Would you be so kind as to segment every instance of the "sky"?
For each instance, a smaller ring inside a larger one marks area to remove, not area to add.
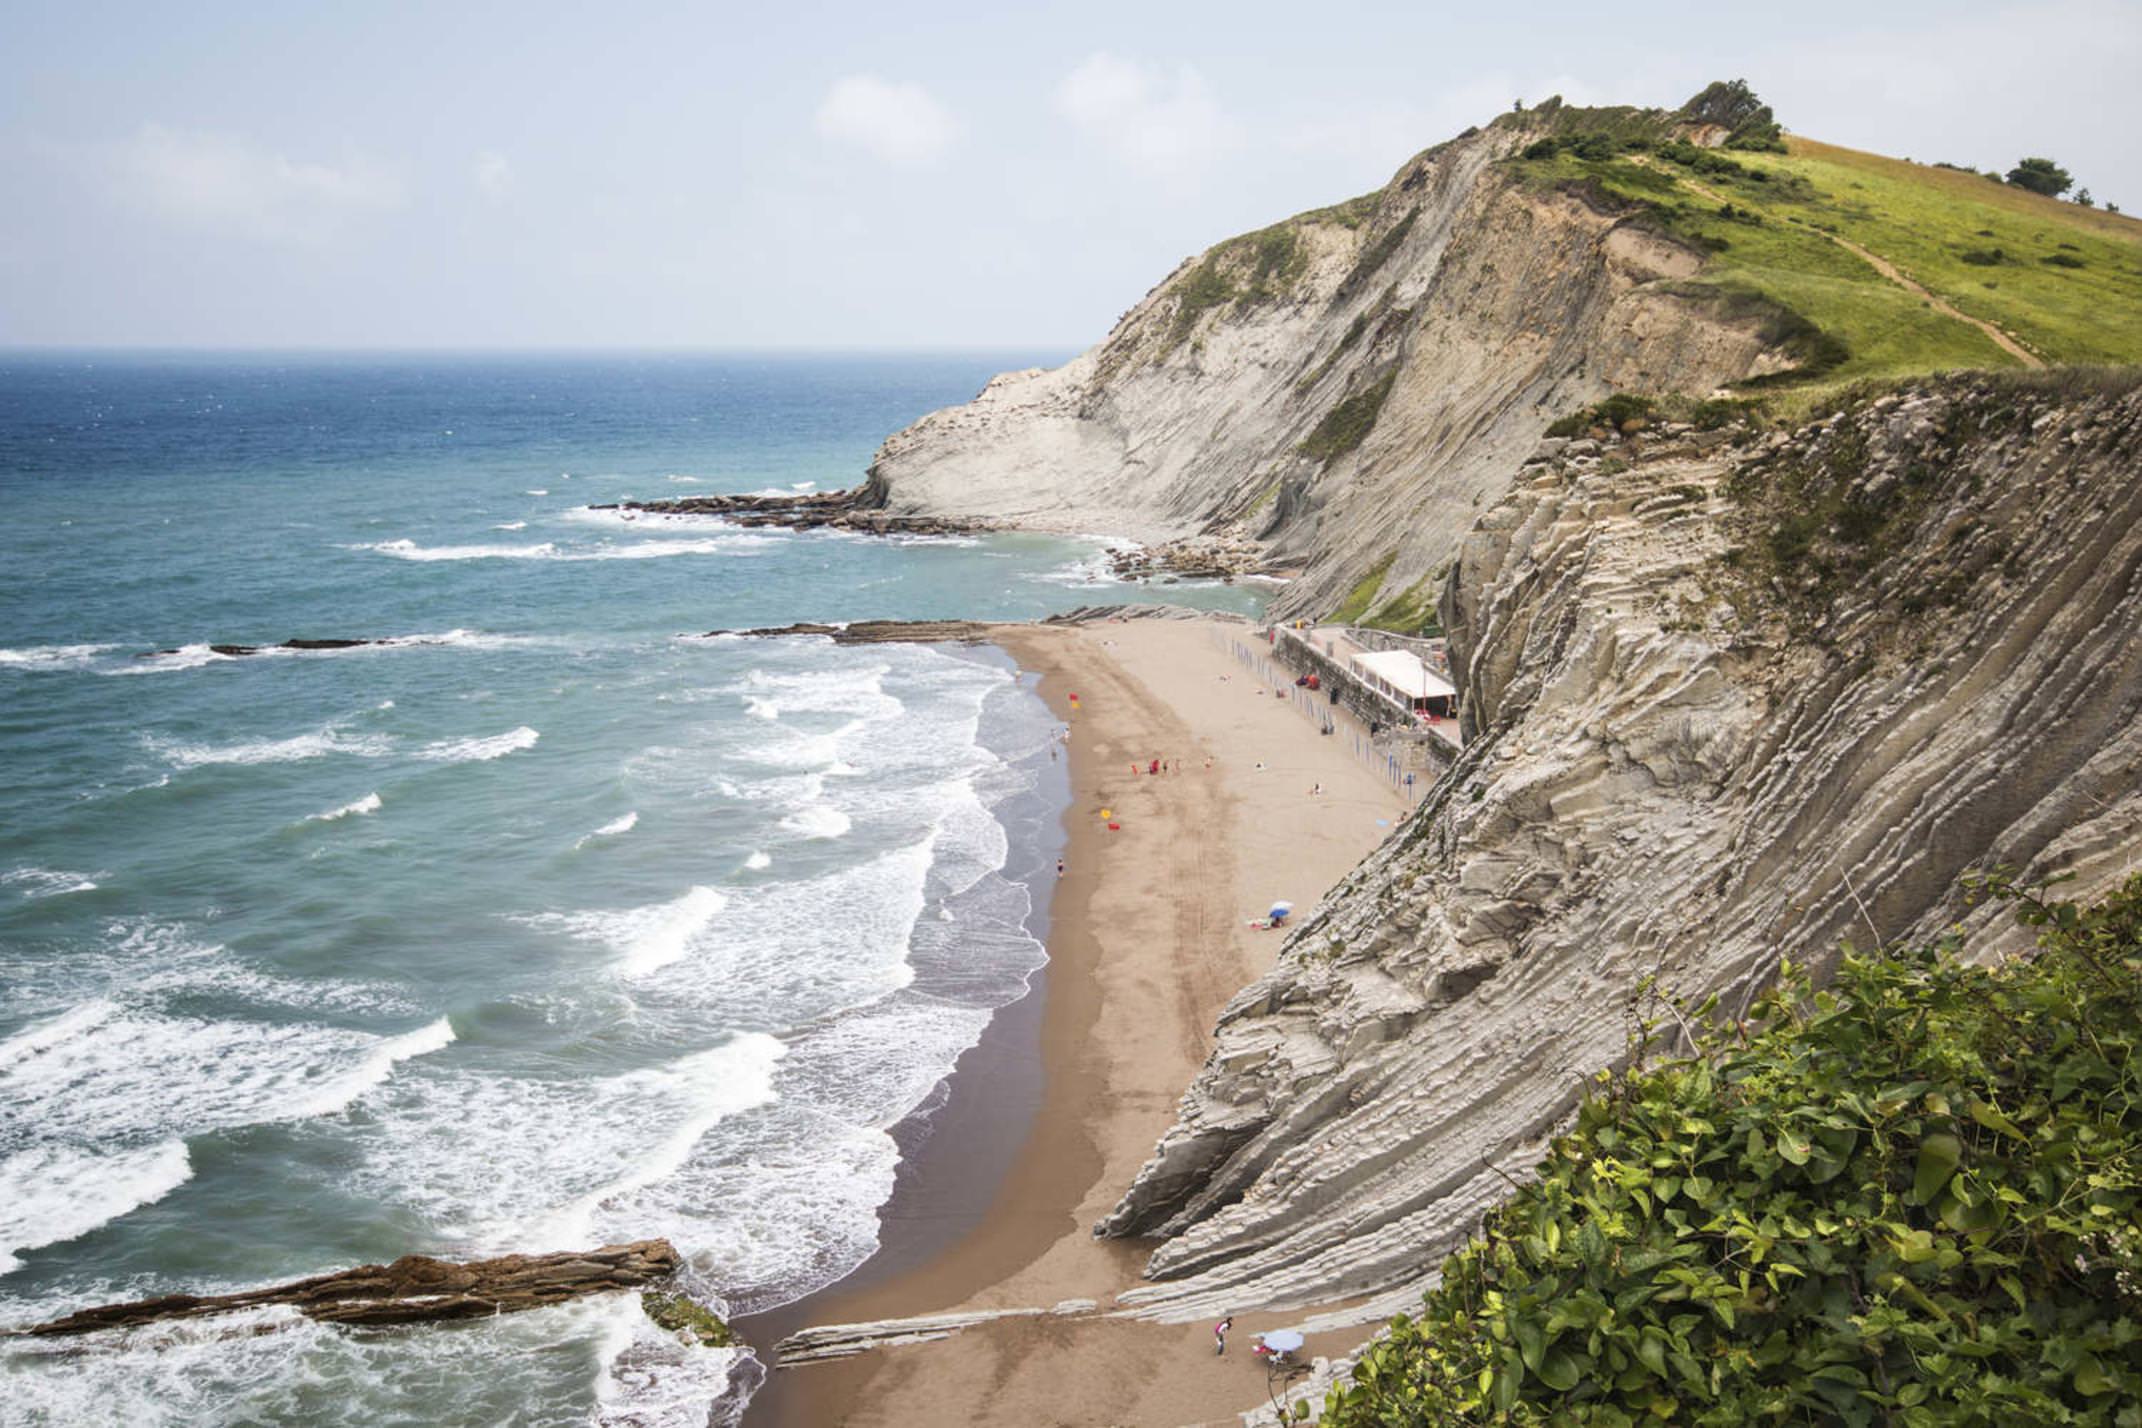
[[[1138,3],[697,3],[345,4],[7,0],[0,31],[0,346],[400,348],[813,348],[1086,347],[1181,260],[1221,238],[1378,187],[1413,153],[1525,100],[1676,105],[1713,78],[1745,77],[1795,133],[1903,157],[2006,169],[2023,154],[2054,156],[2099,198],[2142,213],[2142,0],[1981,3],[1558,4]]]

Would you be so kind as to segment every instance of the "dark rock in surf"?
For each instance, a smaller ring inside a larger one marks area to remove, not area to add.
[[[664,1282],[680,1268],[681,1258],[667,1239],[652,1239],[579,1252],[509,1256],[459,1263],[411,1254],[384,1266],[372,1264],[238,1294],[210,1296],[179,1294],[82,1310],[17,1332],[39,1336],[69,1335],[288,1304],[317,1321],[355,1325],[390,1325],[470,1319],[547,1306],[594,1294],[641,1289]]]
[[[1000,528],[999,523],[942,516],[892,515],[883,509],[884,492],[873,482],[847,490],[793,495],[718,495],[590,505],[590,510],[610,510],[668,516],[711,516],[741,527],[773,527],[803,530],[834,529],[874,535],[957,536]]]

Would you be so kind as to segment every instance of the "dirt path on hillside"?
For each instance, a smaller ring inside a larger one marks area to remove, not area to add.
[[[1924,301],[1937,312],[1976,328],[2002,349],[2030,368],[2043,369],[2045,362],[1991,322],[1964,313],[1906,275],[1894,265],[1861,245],[1834,233],[1818,228],[1811,229],[1864,261],[1886,280]],[[1727,196],[1691,178],[1676,174],[1671,177],[1707,199],[1723,204],[1732,202]],[[1666,172],[1639,158],[1655,171]]]

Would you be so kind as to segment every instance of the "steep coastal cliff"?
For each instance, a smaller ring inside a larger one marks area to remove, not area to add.
[[[1184,262],[1127,313],[1103,342],[1060,369],[1002,374],[971,403],[931,414],[884,442],[857,503],[890,520],[972,519],[1157,541],[1211,535],[1296,578],[1276,599],[1278,616],[1325,616],[1342,605],[1389,629],[1414,628],[1426,614],[1465,534],[1553,421],[1615,392],[1703,397],[1957,370],[2142,360],[2142,268],[2132,259],[2142,224],[1949,170],[1780,137],[1745,86],[1719,85],[1677,110],[1544,106],[1510,114],[1414,157],[1380,191],[1228,240]],[[1758,118],[1756,143],[1717,120],[1750,112]]]
[[[1617,390],[1700,391],[1793,364],[1764,312],[1689,300],[1672,286],[1699,271],[1703,252],[1640,220],[1640,210],[1591,190],[1527,184],[1500,163],[1536,133],[1528,124],[1499,123],[1417,155],[1379,192],[1230,240],[1184,263],[1124,316],[1105,341],[1061,369],[1003,374],[971,404],[934,413],[885,441],[871,470],[872,488],[895,515],[953,514],[1075,532],[1114,532],[1154,541],[1200,532],[1242,531],[1265,541],[1271,563],[1304,572],[1281,599],[1285,612],[1327,609],[1379,564],[1385,590],[1426,589],[1552,418]]]
[[[1963,917],[1956,878],[1975,864],[2074,876],[2084,896],[2133,868],[2142,830],[2142,394],[2134,376],[2071,375],[1937,380],[1857,402],[1789,433],[1666,431],[1644,446],[1581,443],[1535,456],[1469,536],[1441,601],[1468,720],[1465,753],[1416,814],[1291,936],[1274,970],[1234,999],[1175,1126],[1101,1231],[1166,1237],[1128,1305],[1170,1319],[1252,1302],[1295,1308],[1372,1296],[1340,1319],[1362,1321],[1409,1303],[1417,1286],[1539,1156],[1587,1077],[1620,1054],[1644,978],[1677,995],[1741,1005],[1785,957],[1819,961],[1840,942],[1925,938]]]
[[[1421,153],[1376,194],[1231,240],[1184,264],[1066,368],[1002,375],[969,405],[932,414],[884,443],[860,502],[898,518],[951,516],[1147,539],[1221,536],[1296,575],[1272,611],[1447,634],[1466,746],[1420,807],[1286,942],[1274,969],[1232,1000],[1174,1124],[1096,1234],[1159,1241],[1121,1313],[1176,1322],[1256,1309],[1299,1311],[1308,1330],[1364,1325],[1414,1307],[1443,1262],[1535,1168],[1592,1077],[1616,1062],[1659,993],[1741,1015],[1786,958],[1821,969],[1843,943],[1924,943],[1959,925],[1978,956],[2023,946],[2018,930],[1960,899],[1962,874],[2003,865],[2087,900],[2136,869],[2142,827],[2142,376],[2064,363],[2142,361],[2142,227],[1957,172],[1781,138],[1709,125],[1698,111],[1719,85],[1677,111],[1541,107]]]

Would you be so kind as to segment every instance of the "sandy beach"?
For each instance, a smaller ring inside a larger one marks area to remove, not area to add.
[[[1251,927],[1276,897],[1305,912],[1388,833],[1406,809],[1401,794],[1352,758],[1347,738],[1328,738],[1233,659],[1227,642],[1255,638],[1248,626],[1205,621],[1141,620],[1073,628],[1002,626],[992,637],[1040,680],[1040,694],[1070,729],[1066,864],[1051,910],[1048,965],[1038,994],[1009,1010],[953,1076],[953,1103],[888,1212],[884,1250],[849,1282],[741,1326],[760,1343],[797,1327],[976,1309],[1046,1307],[1070,1299],[1098,1300],[1102,1315],[1013,1320],[977,1327],[940,1342],[873,1351],[850,1360],[777,1371],[752,1410],[753,1425],[1079,1424],[1175,1425],[1224,1421],[1265,1399],[1266,1377],[1248,1353],[1254,1334],[1289,1320],[1242,1309],[1226,1358],[1214,1356],[1209,1324],[1159,1325],[1104,1317],[1117,1294],[1136,1285],[1151,1244],[1094,1240],[1089,1227],[1113,1205],[1170,1123],[1226,1000],[1272,963],[1283,935]],[[1014,1126],[991,1094],[998,1087],[1032,1114]],[[1039,1055],[1038,1091],[1015,1063]]]

